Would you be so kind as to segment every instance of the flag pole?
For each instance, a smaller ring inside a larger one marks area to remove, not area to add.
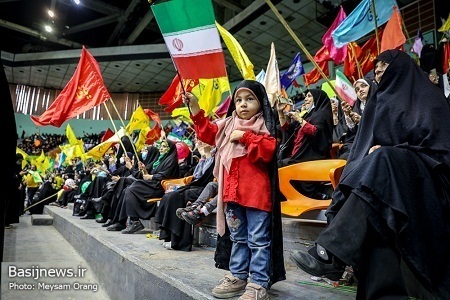
[[[121,117],[119,112],[115,104],[111,97],[110,100],[116,113],[118,116],[122,124],[123,128],[127,128],[126,127],[122,118]],[[130,135],[125,131],[125,135],[130,139],[133,150],[137,160],[139,161],[139,157],[137,154],[137,149],[136,149],[133,141]],[[108,111],[108,114],[112,122],[112,119]],[[105,104],[105,107],[107,110],[106,106]],[[124,151],[126,151],[125,148]],[[113,125],[114,127],[114,124]]]
[[[375,31],[377,47],[377,53],[379,56],[380,52],[380,43],[378,33],[377,17],[376,12],[374,0],[371,0],[371,8],[374,20],[375,27]]]
[[[317,63],[303,44],[300,40],[295,34],[285,20],[278,11],[277,9],[270,0],[265,0],[265,1],[269,6],[280,21],[292,37],[302,50],[307,56],[310,61],[320,73],[323,79],[325,79],[332,89],[340,101],[345,101],[337,92],[335,88],[332,84],[329,79],[324,73],[323,71]]]
[[[116,127],[114,123],[111,115],[108,108],[107,107],[104,101],[103,104],[106,110],[112,124],[116,133],[118,132]],[[126,155],[127,151],[124,145],[121,140],[121,137],[119,137],[119,142],[122,147],[123,150]],[[131,142],[133,145],[132,139]],[[135,153],[136,155],[137,157],[137,153]]]
[[[358,72],[358,76],[361,78],[363,78],[363,74],[359,61],[358,61],[354,47],[353,47],[350,42],[347,46],[351,48],[352,52],[353,55],[356,63]]]

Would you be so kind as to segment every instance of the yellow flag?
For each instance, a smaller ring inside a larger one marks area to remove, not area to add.
[[[80,157],[84,154],[84,144],[82,140],[83,139],[77,139],[75,134],[73,130],[70,125],[71,124],[67,124],[66,131],[66,136],[68,139],[69,145],[74,146],[79,146],[79,148],[77,151],[78,155],[74,155]]]
[[[146,135],[150,132],[151,128],[149,127],[147,127],[140,130],[138,139],[135,144],[136,150],[136,151],[140,151],[143,147],[145,145],[146,139]]]
[[[113,144],[118,143],[119,143],[120,139],[125,135],[125,130],[126,129],[122,128],[107,140],[90,149],[86,154],[88,156],[97,159],[101,159],[106,152]]]
[[[128,124],[125,129],[128,134],[133,134],[131,133],[135,130],[139,130],[147,127],[150,126],[150,121],[148,116],[140,105],[139,105],[133,113]]]
[[[17,153],[21,154],[23,158],[22,163],[22,168],[23,168],[28,164],[27,160],[29,156],[28,154],[21,149],[17,147],[16,148],[16,153]]]
[[[224,28],[216,21],[216,26],[232,57],[236,64],[244,79],[248,79],[255,80],[256,78],[253,70],[254,66],[253,65],[244,51],[236,39]]]
[[[199,79],[199,84],[193,88],[191,92],[199,99],[199,104],[200,108],[204,110],[206,115],[210,116],[214,116],[214,110],[221,101],[222,99],[222,94],[230,90],[229,82],[227,77],[219,77],[221,78],[207,79]]]
[[[193,122],[190,117],[190,114],[187,107],[181,107],[173,110],[171,116],[175,119],[180,120],[180,124],[182,120],[183,121],[190,124],[193,124]]]
[[[446,32],[450,30],[450,13],[447,19],[443,24],[438,30],[440,32]]]

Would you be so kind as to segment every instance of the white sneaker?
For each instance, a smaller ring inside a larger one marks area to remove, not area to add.
[[[269,295],[264,287],[254,283],[248,283],[246,287],[245,292],[238,300],[269,300]]]

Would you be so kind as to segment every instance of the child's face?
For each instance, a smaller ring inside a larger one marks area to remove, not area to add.
[[[248,120],[260,111],[260,103],[250,91],[246,89],[241,89],[236,92],[235,99],[236,112],[239,118],[246,120]]]

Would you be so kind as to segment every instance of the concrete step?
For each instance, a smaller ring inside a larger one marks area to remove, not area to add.
[[[53,223],[53,217],[52,217],[49,215],[41,214],[43,215],[38,214],[35,214],[31,215],[31,224],[34,225],[52,225]]]
[[[53,225],[60,233],[79,253],[89,264],[90,269],[97,277],[101,286],[112,299],[214,299],[211,293],[211,289],[218,284],[219,280],[228,272],[214,267],[214,247],[206,246],[194,246],[192,252],[185,252],[165,249],[159,239],[155,238],[154,231],[148,228],[131,235],[108,231],[93,220],[83,220],[78,217],[72,216],[72,210],[50,206],[46,206],[44,211],[54,218]],[[285,256],[285,264],[287,272],[287,280],[274,284],[269,292],[271,299],[281,299],[285,300],[298,299],[354,299],[356,293],[334,288],[312,281],[310,276],[299,269],[288,259],[291,249],[306,249],[306,245],[314,234],[309,230],[305,231],[301,223],[295,220],[286,220],[286,229],[291,228],[288,236],[293,235],[285,240],[286,249]],[[214,228],[210,228],[209,235],[213,234]]]

